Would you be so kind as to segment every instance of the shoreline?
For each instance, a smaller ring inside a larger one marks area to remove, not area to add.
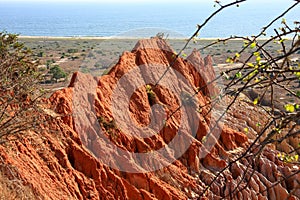
[[[100,39],[98,40],[102,39],[100,40],[107,39],[111,39],[112,37],[95,36],[29,36],[19,35],[18,38],[21,39],[43,39],[48,40],[46,39],[53,40],[51,39],[66,40],[74,39],[81,40],[79,39],[95,40]]]
[[[21,39],[32,39],[57,40],[55,39],[60,40],[101,40],[118,39],[122,40],[125,39],[133,39],[131,40],[140,39],[148,39],[151,37],[123,37],[105,36],[27,36],[19,35],[18,38]],[[196,40],[203,40],[203,41],[207,40],[211,40],[226,39],[224,38],[199,38]],[[165,39],[176,40],[186,40],[189,38],[173,38],[170,37]],[[237,40],[239,41],[243,39],[231,39],[233,40]]]
[[[35,39],[44,40],[109,40],[113,39],[118,40],[133,40],[148,39],[151,37],[132,37],[104,36],[29,36],[19,35],[18,38],[22,40],[30,39],[35,40]],[[215,41],[224,39],[228,39],[223,37],[217,38],[211,38],[207,37],[205,38],[198,38],[195,40],[202,41]],[[186,40],[189,38],[175,38],[170,37],[164,39],[175,40]],[[258,38],[257,40],[263,41],[271,39],[272,38],[265,37],[267,38]],[[233,39],[230,40],[232,41],[243,41],[243,39],[237,38]],[[292,40],[292,38],[285,38],[288,40]]]
[[[96,40],[121,39],[148,39],[151,37],[126,37],[102,36],[21,36],[21,35],[17,37],[21,39],[63,39],[70,40],[68,39],[81,40],[83,39],[88,40]],[[223,39],[221,38],[202,38],[200,39],[197,40],[212,40]],[[188,38],[170,38],[172,37],[166,39],[177,40],[185,40]]]

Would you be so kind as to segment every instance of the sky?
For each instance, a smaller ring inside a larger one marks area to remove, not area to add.
[[[211,4],[215,1],[213,0],[0,0],[0,3],[7,2],[20,2],[24,3],[28,2],[56,2],[77,3],[75,2],[86,3],[90,2],[99,3],[146,3],[211,3]],[[246,0],[250,3],[267,3],[269,2],[274,4],[275,3],[287,3],[288,1],[289,0]],[[220,1],[224,3],[228,2],[232,2],[234,0],[222,0]],[[289,1],[291,2],[293,1],[291,0]]]

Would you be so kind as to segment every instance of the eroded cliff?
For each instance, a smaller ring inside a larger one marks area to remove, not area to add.
[[[242,127],[252,121],[240,116],[238,112],[231,112],[223,125],[218,123],[211,135],[207,135],[212,128],[222,107],[215,111],[216,115],[211,114],[211,106],[205,106],[210,98],[217,93],[217,86],[213,84],[205,85],[215,77],[211,56],[203,57],[195,50],[187,59],[179,58],[175,61],[173,51],[166,41],[158,38],[139,41],[131,52],[124,52],[117,63],[108,74],[98,78],[78,72],[74,74],[69,87],[55,92],[47,101],[48,107],[45,107],[45,119],[53,118],[43,132],[30,132],[29,136],[19,141],[11,142],[10,148],[1,147],[2,169],[7,176],[11,175],[6,166],[13,167],[18,177],[26,185],[30,186],[38,199],[181,199],[300,199],[299,175],[293,175],[300,169],[296,166],[282,162],[277,156],[278,152],[270,148],[263,149],[259,157],[254,157],[256,152],[248,152],[247,156],[236,162],[231,162],[245,152],[256,132],[252,131],[252,136],[242,133]],[[248,104],[242,103],[239,110],[249,109]],[[222,172],[218,179],[211,183],[219,172]],[[209,186],[208,191],[202,193]]]

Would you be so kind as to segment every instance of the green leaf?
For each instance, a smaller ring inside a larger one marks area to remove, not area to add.
[[[256,122],[256,126],[259,127],[262,125],[258,122],[257,124]]]
[[[259,52],[255,52],[252,54],[256,57],[260,56],[260,53]]]
[[[296,94],[299,98],[300,96],[300,91],[297,91]]]
[[[300,77],[300,72],[296,72],[294,73],[299,79]]]
[[[235,74],[236,78],[241,78],[242,77],[242,73],[240,72],[239,72]]]
[[[232,57],[229,57],[226,59],[226,63],[231,63],[232,64],[234,62]]]
[[[252,63],[248,63],[246,64],[250,67],[254,67],[254,64]]]
[[[259,97],[258,97],[254,99],[253,104],[256,105],[257,105],[259,101]]]
[[[252,49],[256,47],[256,42],[252,42],[254,43],[251,43],[250,48]]]
[[[284,106],[287,112],[294,112],[295,110],[295,109],[294,105],[290,104],[287,104]]]
[[[295,109],[299,109],[300,107],[297,103],[295,106]]]
[[[247,81],[257,74],[258,72],[257,68],[256,70],[255,70],[248,75],[248,76],[243,79],[243,81]]]
[[[282,39],[278,41],[280,42],[278,43],[282,43],[287,39]]]
[[[259,55],[256,59],[257,62],[259,63],[261,61],[261,57]]]
[[[281,133],[281,129],[277,128],[275,128],[275,131],[279,133]]]

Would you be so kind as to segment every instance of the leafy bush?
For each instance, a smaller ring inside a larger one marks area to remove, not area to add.
[[[17,35],[0,32],[0,143],[2,143],[11,136],[16,135],[39,125],[39,105],[38,107],[39,98],[41,94],[38,88],[38,84],[40,80],[40,75],[37,68],[38,62],[34,61],[31,51],[23,46],[25,45],[18,42]]]
[[[68,49],[67,52],[70,53],[78,53],[78,49]]]
[[[66,78],[67,74],[65,72],[59,65],[57,65],[53,66],[50,70],[49,73],[53,75],[52,79],[57,80],[62,78]]]

